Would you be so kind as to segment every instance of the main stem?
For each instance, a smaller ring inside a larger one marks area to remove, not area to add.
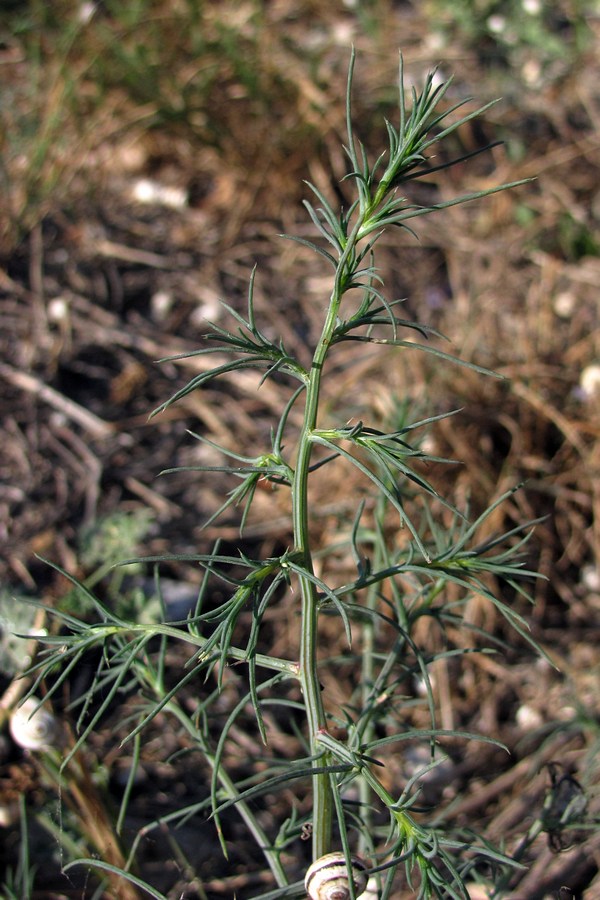
[[[323,363],[326,357],[329,343],[325,338],[325,329],[315,352],[308,382],[303,427],[300,435],[293,489],[293,516],[295,549],[301,555],[303,567],[307,576],[300,576],[302,606],[299,674],[307,715],[311,751],[316,754],[320,751],[316,741],[317,734],[327,728],[318,673],[318,599],[315,585],[308,576],[313,574],[308,524],[308,479],[312,448],[311,435],[316,425]],[[316,859],[330,851],[333,805],[328,774],[314,773],[313,778],[313,858]],[[319,760],[315,765],[322,766],[324,760]]]
[[[313,573],[312,557],[309,534],[308,499],[308,482],[313,443],[311,438],[317,422],[323,368],[333,337],[339,308],[345,288],[348,260],[355,244],[359,223],[357,223],[338,262],[334,285],[323,330],[314,354],[307,386],[304,419],[299,441],[292,495],[294,538],[296,553],[300,556],[305,574],[299,577],[302,600],[302,620],[300,645],[299,674],[307,716],[311,752],[320,758],[313,763],[314,768],[321,768],[329,762],[317,740],[318,733],[328,729],[318,672],[318,598],[316,586],[310,577]],[[328,773],[316,772],[313,776],[313,812],[312,847],[314,860],[331,851],[333,810],[334,806]]]

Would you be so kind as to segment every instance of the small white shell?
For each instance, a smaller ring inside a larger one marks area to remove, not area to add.
[[[379,892],[377,879],[375,876],[371,876],[368,881],[365,892],[361,896],[361,900],[379,900],[380,895]]]
[[[585,401],[591,401],[596,397],[600,399],[600,363],[594,363],[589,365],[581,372],[579,385]]]
[[[310,900],[349,900],[350,896],[349,881],[345,856],[340,851],[322,856],[313,863],[307,871],[305,879],[305,887]],[[364,861],[354,855],[351,859],[355,897],[359,898],[366,889],[368,877],[368,868]]]
[[[45,707],[38,707],[41,701],[33,696],[28,698],[25,702],[12,713],[10,721],[10,732],[13,739],[19,746],[29,750],[46,750],[55,743],[58,735],[58,724],[54,715]]]

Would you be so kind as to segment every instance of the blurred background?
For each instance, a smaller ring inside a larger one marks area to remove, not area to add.
[[[0,606],[4,622],[16,620],[14,597],[61,598],[66,585],[35,556],[47,557],[92,584],[122,555],[205,552],[218,531],[201,525],[220,505],[229,482],[182,473],[157,479],[163,468],[208,462],[211,451],[186,435],[189,428],[242,452],[261,450],[287,391],[274,381],[261,386],[251,376],[216,382],[151,421],[148,413],[205,366],[202,357],[157,364],[158,359],[196,350],[209,321],[225,316],[219,299],[242,311],[252,266],[257,265],[256,312],[266,328],[307,359],[328,297],[328,272],[323,261],[278,235],[313,236],[301,201],[310,196],[305,180],[345,204],[345,90],[351,45],[357,52],[353,110],[357,133],[374,158],[386,145],[384,117],[396,120],[398,55],[403,53],[406,81],[419,86],[435,66],[440,80],[453,79],[445,102],[473,109],[499,97],[499,102],[448,140],[438,151],[452,159],[501,140],[491,151],[437,176],[430,187],[440,199],[530,177],[527,185],[417,221],[418,240],[405,231],[384,239],[378,260],[389,298],[403,298],[406,317],[431,325],[448,338],[443,349],[506,376],[500,381],[419,354],[364,357],[339,352],[326,399],[344,417],[398,423],[408,409],[427,415],[462,408],[432,431],[428,450],[463,461],[431,475],[446,497],[479,512],[519,481],[526,485],[495,513],[489,532],[543,516],[530,545],[531,564],[546,577],[535,584],[535,607],[517,606],[561,672],[555,672],[513,637],[507,657],[474,665],[451,699],[438,698],[451,726],[497,734],[513,752],[489,775],[489,758],[464,764],[455,814],[512,846],[526,810],[544,795],[544,764],[557,755],[594,801],[600,776],[597,759],[600,705],[600,152],[600,4],[595,0],[374,0],[367,2],[136,0],[129,2],[3,2],[0,10],[0,417]],[[598,841],[586,833],[568,854],[553,854],[543,840],[514,898],[554,896],[569,871],[575,897],[600,897]],[[176,867],[156,877],[171,896],[253,897],[251,854],[238,853],[225,875],[204,860],[202,890]],[[357,507],[345,472],[328,471],[313,498],[314,541],[332,544]],[[246,553],[274,555],[290,543],[286,498],[265,490],[259,496],[243,537]],[[183,562],[169,567],[173,604],[194,594],[200,573]],[[27,781],[24,761],[9,750],[0,766],[0,788],[10,806],[15,778]],[[20,666],[4,630],[3,685],[7,686]],[[228,510],[220,535],[236,540],[240,510]],[[163,793],[180,790],[186,779],[176,767],[164,776]],[[472,622],[495,628],[491,610],[473,603]],[[140,612],[147,600],[141,579],[127,601]],[[30,777],[40,807],[47,802],[34,774]],[[19,841],[14,835],[7,841],[6,866]],[[123,594],[122,583],[109,582],[105,591]]]

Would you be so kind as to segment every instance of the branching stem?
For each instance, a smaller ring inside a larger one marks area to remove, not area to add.
[[[349,236],[337,264],[334,284],[323,329],[313,357],[306,394],[306,401],[303,425],[300,433],[292,496],[295,550],[300,556],[307,576],[299,575],[302,598],[302,622],[300,652],[300,678],[306,709],[312,752],[317,753],[322,750],[317,741],[318,733],[328,729],[318,673],[318,599],[316,586],[308,576],[313,573],[309,531],[309,513],[308,482],[313,443],[312,434],[317,424],[320,391],[323,368],[332,343],[349,270],[349,260],[354,252],[363,218],[359,216]],[[318,773],[313,776],[313,858],[317,858],[330,851],[333,812],[333,798],[328,774]],[[322,768],[323,760],[314,764]]]

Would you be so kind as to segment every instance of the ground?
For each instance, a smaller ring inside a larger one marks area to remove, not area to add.
[[[251,270],[256,264],[256,315],[289,346],[312,347],[327,298],[328,266],[279,234],[313,238],[302,202],[309,195],[303,178],[343,204],[345,80],[351,43],[357,50],[354,115],[361,138],[375,156],[384,145],[383,114],[393,119],[399,48],[403,51],[407,78],[418,85],[436,63],[443,79],[455,73],[447,103],[473,97],[469,109],[503,98],[450,140],[446,153],[465,157],[489,143],[504,142],[435,179],[438,199],[503,183],[534,179],[503,193],[417,221],[418,240],[407,232],[385,237],[378,261],[389,297],[404,299],[405,316],[433,326],[450,340],[439,347],[503,376],[502,380],[417,354],[399,359],[386,352],[360,360],[340,349],[326,399],[348,419],[390,420],[406,404],[429,416],[461,408],[430,432],[431,452],[462,461],[460,467],[436,467],[430,478],[447,499],[478,511],[524,481],[488,523],[489,533],[538,519],[527,562],[543,576],[533,586],[535,605],[516,603],[546,657],[509,632],[493,609],[473,599],[468,618],[509,643],[500,654],[438,664],[435,698],[442,727],[496,737],[510,752],[477,742],[447,742],[448,761],[427,784],[428,797],[456,825],[485,831],[486,838],[514,854],[554,787],[587,797],[583,828],[567,835],[541,833],[523,855],[524,868],[502,894],[517,900],[548,897],[600,898],[600,841],[593,827],[598,805],[600,547],[600,391],[593,377],[600,359],[600,190],[598,153],[600,16],[596,3],[560,2],[541,12],[534,3],[445,3],[298,4],[160,4],[147,1],[129,9],[64,2],[55,12],[28,5],[0,13],[0,52],[6,84],[0,140],[4,197],[0,228],[1,466],[0,509],[3,644],[2,709],[9,710],[27,684],[14,678],[23,665],[7,636],[15,618],[15,597],[63,604],[69,585],[44,559],[95,585],[105,599],[126,595],[131,606],[144,605],[151,573],[137,573],[125,584],[107,569],[118,557],[205,553],[218,535],[231,550],[238,536],[238,510],[203,528],[231,485],[220,472],[206,481],[193,471],[157,476],[169,467],[219,463],[187,430],[254,455],[268,437],[286,387],[276,379],[259,387],[252,373],[216,381],[151,419],[148,414],[206,366],[204,356],[157,362],[197,350],[209,321],[226,322],[220,299],[243,312]],[[61,877],[57,851],[46,842],[57,799],[51,777],[6,734],[0,747],[0,789],[6,822],[5,895],[47,898],[94,895],[87,882]],[[171,837],[163,825],[143,837],[137,863],[142,876],[168,897],[253,897],[272,886],[238,820],[229,813],[224,822],[232,855],[224,862],[212,823],[186,825]],[[122,712],[108,714],[85,745],[60,827],[73,839],[66,857],[99,853],[134,752],[118,753],[115,737],[123,733]],[[144,748],[123,835],[127,847],[150,821],[206,796],[207,769],[165,714],[156,719]],[[363,484],[345,472],[322,479],[313,499],[313,539],[326,548],[353,515]],[[244,553],[272,557],[291,544],[291,527],[283,493],[260,489],[243,535]],[[198,566],[175,560],[163,572],[168,603],[184,602],[198,590]],[[21,822],[30,828],[29,860],[48,874],[26,893],[8,892],[23,847]],[[254,729],[236,735],[226,763],[240,776],[263,751]],[[282,605],[269,624],[279,656],[294,653],[293,608]],[[295,736],[274,716],[269,728],[276,754],[293,760]],[[84,663],[65,685],[62,705],[88,689]],[[232,668],[222,703],[224,716],[238,700],[242,677]],[[387,759],[389,779],[407,780],[409,753]],[[105,815],[106,831],[94,839],[82,822]],[[338,703],[354,675],[328,688]],[[275,821],[286,806],[276,797],[268,811]],[[27,795],[27,819],[17,801]]]

